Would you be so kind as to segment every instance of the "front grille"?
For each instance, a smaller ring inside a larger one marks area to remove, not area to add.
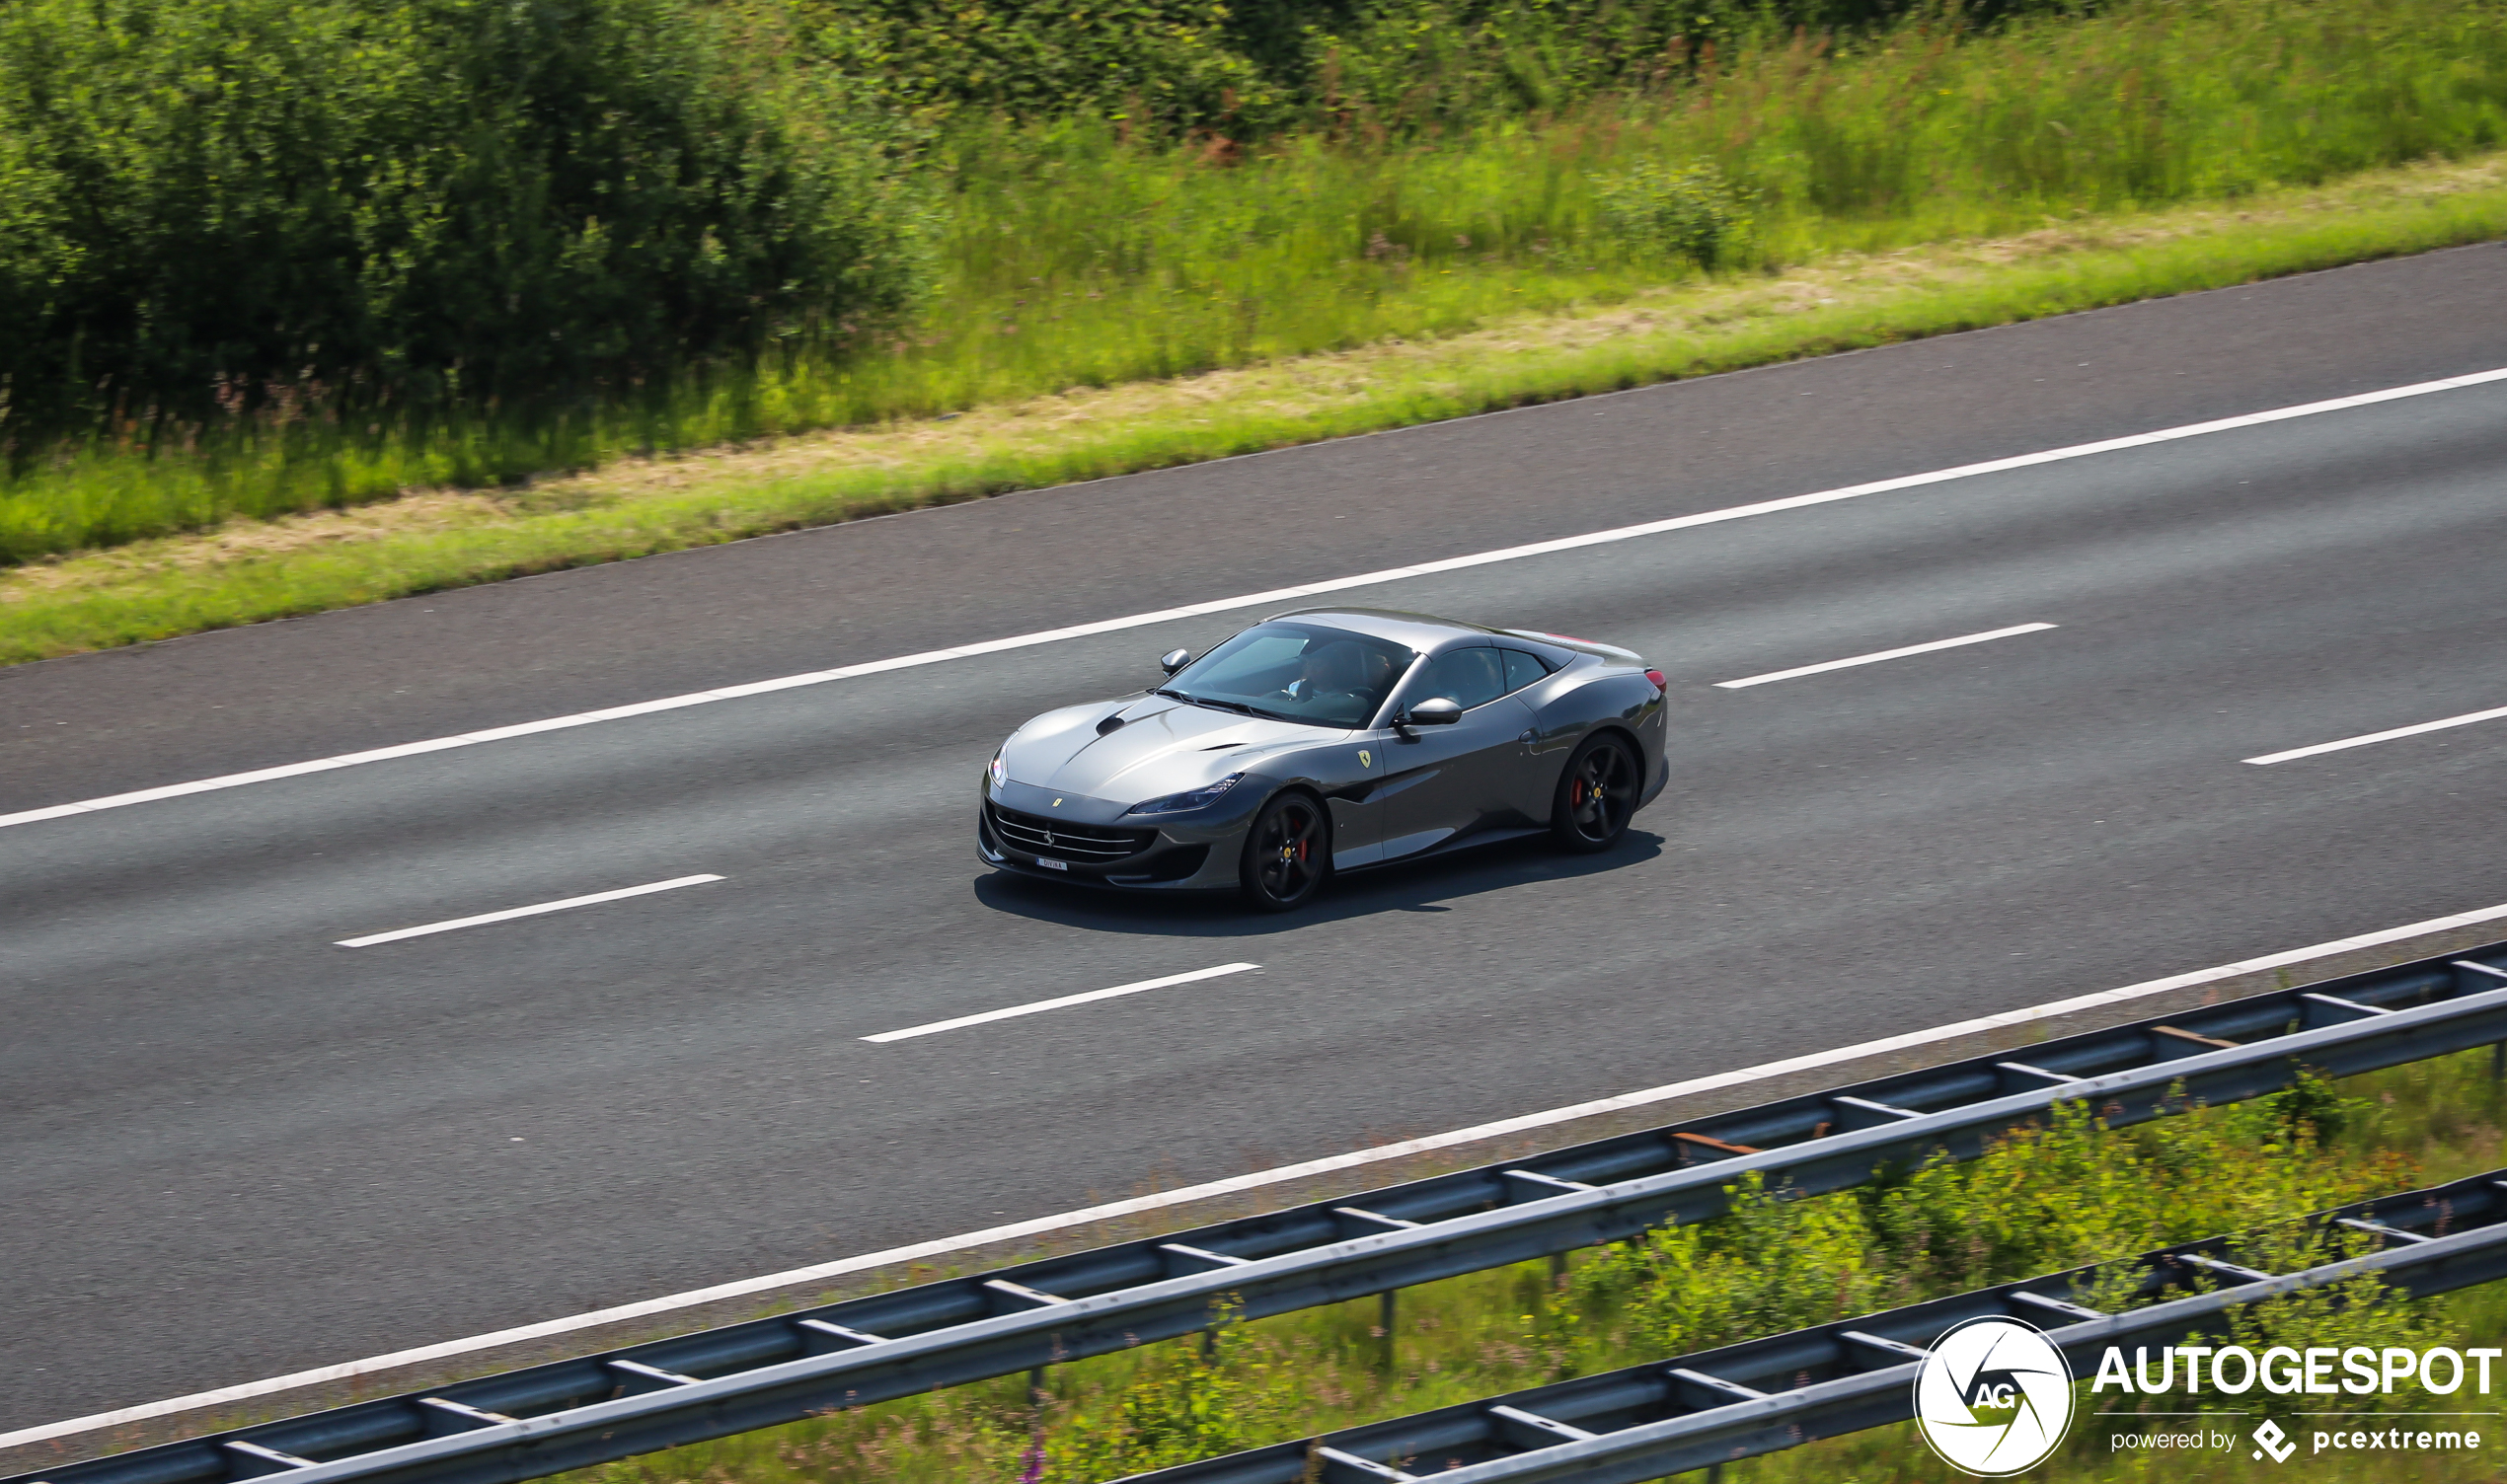
[[[1109,864],[1137,854],[1153,843],[1157,835],[1152,830],[1129,830],[1051,819],[990,806],[995,835],[1002,845],[1025,853],[1047,856],[1077,863]]]

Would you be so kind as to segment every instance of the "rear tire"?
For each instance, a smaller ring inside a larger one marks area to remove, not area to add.
[[[1587,738],[1572,754],[1557,788],[1551,830],[1560,846],[1571,853],[1590,853],[1608,850],[1624,835],[1639,800],[1641,766],[1635,745],[1621,733],[1604,731]]]
[[[1282,913],[1297,909],[1315,894],[1329,869],[1329,819],[1321,802],[1312,795],[1294,789],[1280,792],[1262,806],[1249,828],[1241,860],[1240,877],[1243,893],[1250,904],[1263,911]]]

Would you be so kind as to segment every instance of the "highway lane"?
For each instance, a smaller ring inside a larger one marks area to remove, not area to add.
[[[2456,375],[2507,362],[2507,246],[2489,245],[1474,419],[497,584],[0,672],[0,812],[617,705],[1299,582]]]
[[[1300,920],[1088,898],[984,876],[966,839],[975,770],[1006,728],[1042,706],[1143,683],[1151,654],[1233,627],[1207,619],[0,833],[8,1161],[0,1169],[0,1283],[15,1426],[1065,1208],[1088,1200],[1523,1111],[2507,899],[2496,863],[2507,724],[2469,727],[2265,769],[2240,758],[2507,704],[2497,582],[2505,392],[2487,388],[1413,581],[1362,597],[1631,641],[1673,675],[1680,762],[1673,789],[1614,857],[1573,862],[1521,847],[1351,881]],[[858,1038],[914,1023],[1244,959],[1254,972],[880,1047]],[[723,881],[358,950],[337,938],[705,871]],[[1733,692],[1714,682],[2031,621],[2058,629]]]
[[[1011,723],[1055,703],[1142,684],[1151,654],[1230,629],[1206,619],[4,832],[9,1164],[0,1169],[12,1427],[1058,1209],[1679,1077],[2507,899],[2497,861],[2506,723],[2262,768],[2241,758],[2507,703],[2499,648],[2504,389],[2483,389],[1400,583],[1358,597],[1630,640],[1673,674],[1676,784],[1613,857],[1571,860],[1519,847],[1349,882],[1304,919],[1087,897],[982,875],[966,843],[975,770]],[[1255,972],[885,1046],[863,1034],[1238,960]],[[721,882],[354,951],[335,940],[696,872]],[[1731,692],[1713,682],[2027,622],[2057,630]]]

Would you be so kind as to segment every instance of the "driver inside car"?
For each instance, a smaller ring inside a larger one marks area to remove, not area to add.
[[[1390,677],[1390,657],[1349,640],[1338,640],[1310,647],[1301,655],[1302,675],[1284,690],[1290,698],[1302,702],[1332,694],[1360,697],[1378,691]]]

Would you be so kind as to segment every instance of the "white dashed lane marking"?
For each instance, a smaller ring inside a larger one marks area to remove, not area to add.
[[[1252,963],[1235,963],[1113,987],[1085,992],[862,1037],[865,1042],[891,1043],[955,1029],[1254,970],[1261,966]]]
[[[404,939],[563,911],[726,879],[717,874],[697,874],[638,886],[508,909],[336,941],[338,946],[359,948]]]

